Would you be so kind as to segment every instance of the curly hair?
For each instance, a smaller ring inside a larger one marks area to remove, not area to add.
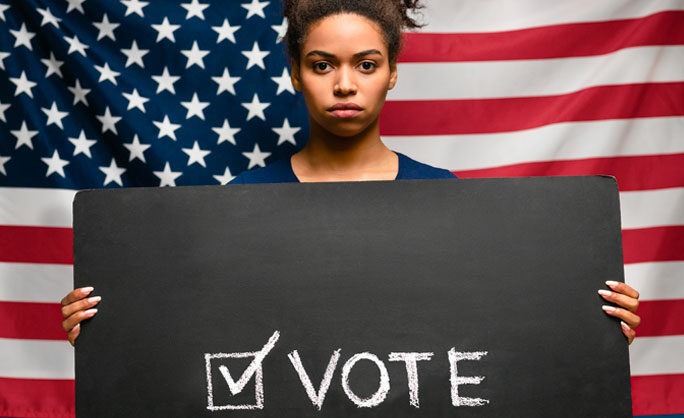
[[[401,33],[404,28],[413,29],[423,26],[410,16],[409,12],[423,8],[419,0],[283,0],[284,6],[283,14],[287,18],[288,24],[285,40],[288,54],[297,64],[300,60],[301,46],[305,41],[310,25],[327,16],[342,13],[354,13],[365,17],[377,23],[382,31],[388,48],[389,62],[395,63],[402,46],[402,38]]]

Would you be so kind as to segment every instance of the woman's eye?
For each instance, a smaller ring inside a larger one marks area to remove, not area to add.
[[[324,71],[327,69],[328,64],[324,62],[320,62],[313,65],[315,70]]]
[[[366,61],[362,63],[361,66],[363,70],[369,71],[375,68],[376,65],[374,63],[367,61]]]

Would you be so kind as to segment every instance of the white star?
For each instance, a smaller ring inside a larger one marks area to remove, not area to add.
[[[249,19],[252,15],[257,15],[265,19],[265,15],[263,9],[268,6],[269,2],[267,1],[252,0],[251,3],[245,4],[241,4],[241,8],[242,7],[248,10],[248,13],[245,19]]]
[[[272,80],[278,84],[278,87],[276,95],[279,95],[282,91],[287,91],[293,94],[295,94],[294,88],[291,82],[291,79],[286,66],[283,70],[282,75],[278,77],[271,77]]]
[[[296,146],[294,135],[302,129],[298,127],[291,127],[287,118],[285,118],[283,126],[280,128],[272,128],[273,131],[277,133],[279,137],[277,145],[279,145],[285,142],[290,142]]]
[[[191,17],[195,16],[203,20],[205,19],[203,12],[203,10],[209,7],[209,4],[201,4],[196,0],[192,0],[192,3],[185,3],[180,5],[187,10],[186,20],[191,18]]]
[[[186,119],[193,117],[191,116],[196,116],[203,120],[205,119],[203,111],[210,103],[208,102],[200,102],[198,98],[197,93],[194,93],[192,98],[190,102],[181,102],[182,106],[184,106],[187,110]]]
[[[74,151],[73,156],[75,156],[81,153],[85,154],[88,158],[92,158],[90,148],[98,141],[86,138],[84,130],[82,130],[78,138],[67,138],[75,147]]]
[[[9,5],[1,4],[0,5],[0,19],[4,21],[6,21],[4,14],[5,11],[10,7]]]
[[[223,73],[221,77],[212,77],[212,80],[218,84],[217,95],[221,94],[223,91],[227,91],[235,95],[236,93],[234,88],[234,84],[240,80],[240,77],[231,77],[229,73],[228,68],[225,68]]]
[[[125,168],[121,168],[117,166],[114,158],[112,158],[111,162],[109,167],[103,166],[98,167],[106,176],[104,182],[104,186],[111,182],[116,182],[119,186],[123,186],[121,176],[126,170]]]
[[[243,155],[250,160],[249,162],[248,169],[258,165],[258,166],[265,167],[266,164],[265,161],[266,158],[272,154],[268,152],[262,152],[259,147],[258,143],[255,143],[253,152],[242,152]]]
[[[218,33],[218,37],[217,42],[218,43],[225,39],[229,40],[234,43],[236,43],[236,40],[234,34],[237,30],[239,30],[241,26],[230,26],[228,19],[224,19],[222,26],[212,26],[212,29]]]
[[[79,11],[83,14],[85,13],[82,4],[87,0],[67,0],[68,4],[67,13],[71,12],[70,11],[75,9]]]
[[[31,40],[35,35],[35,33],[27,31],[25,23],[22,23],[20,30],[9,30],[16,39],[14,45],[15,48],[22,45],[32,51]]]
[[[133,89],[132,93],[122,93],[123,95],[129,102],[127,110],[134,108],[134,107],[140,109],[143,113],[147,113],[145,108],[144,105],[150,99],[142,97],[138,94],[137,89]]]
[[[231,128],[229,124],[227,119],[225,119],[222,127],[216,127],[211,129],[219,135],[217,144],[227,141],[235,145],[237,144],[235,140],[234,135],[240,131],[240,128]]]
[[[37,83],[28,80],[25,74],[25,71],[22,71],[20,78],[14,78],[10,77],[10,81],[16,85],[15,96],[17,96],[22,93],[26,93],[29,97],[33,98],[33,95],[31,89],[35,87]]]
[[[247,57],[248,61],[246,69],[248,69],[255,65],[259,66],[260,68],[265,69],[265,66],[263,60],[266,56],[271,53],[267,51],[263,53],[259,48],[258,44],[255,40],[252,51],[241,51],[243,55]]]
[[[168,161],[165,166],[163,171],[153,171],[154,175],[160,178],[160,183],[159,187],[170,186],[175,188],[175,179],[182,175],[182,172],[175,172],[171,171]]]
[[[0,104],[0,120],[4,121],[2,122],[7,122],[5,115],[5,111],[10,107],[10,104],[3,104],[1,101]]]
[[[143,163],[146,162],[143,152],[152,146],[147,144],[142,144],[139,142],[138,135],[136,134],[131,144],[126,143],[122,144],[130,151],[129,162],[136,158],[140,159]]]
[[[213,176],[221,185],[225,185],[235,178],[236,177],[231,174],[229,167],[226,167],[226,168],[223,175],[221,176],[217,175],[213,175]]]
[[[75,51],[78,52],[85,57],[86,55],[85,49],[88,49],[89,47],[79,41],[76,35],[75,35],[71,38],[65,36],[64,38],[67,43],[69,43],[70,47],[69,45],[68,55]]]
[[[107,105],[104,115],[95,115],[102,124],[102,133],[104,133],[108,130],[111,130],[114,134],[118,135],[117,128],[116,130],[115,124],[121,120],[121,117],[113,116],[110,112],[109,108]]]
[[[63,126],[62,119],[68,115],[68,112],[63,112],[59,111],[55,102],[54,101],[50,109],[45,108],[41,108],[42,112],[46,114],[48,118],[46,126],[48,126],[54,123],[61,128],[59,129],[64,129]]]
[[[170,76],[167,68],[165,67],[162,75],[158,76],[152,76],[153,80],[158,83],[158,87],[156,92],[157,94],[165,90],[167,90],[174,94],[175,94],[175,89],[173,84],[181,77],[179,76]]]
[[[4,165],[12,158],[10,157],[5,157],[0,155],[0,173],[4,174],[2,175],[7,175]]]
[[[191,65],[195,64],[199,66],[204,69],[205,68],[203,60],[204,56],[205,56],[211,52],[207,50],[200,50],[198,46],[197,41],[194,41],[192,48],[189,50],[181,50],[181,53],[187,57],[188,59],[186,66],[188,69]]]
[[[42,161],[48,165],[46,177],[50,176],[52,173],[56,173],[65,178],[64,167],[69,164],[68,160],[64,160],[60,159],[59,155],[57,150],[55,150],[51,158],[41,158]]]
[[[61,20],[60,18],[56,18],[50,11],[49,8],[45,7],[47,8],[43,9],[38,8],[37,11],[41,14],[43,18],[41,23],[41,27],[47,24],[51,24],[58,28],[59,28],[59,23]]]
[[[275,32],[276,30],[277,36],[276,43],[277,43],[281,42],[287,32],[288,24],[287,18],[283,18],[283,21],[281,25],[271,25],[271,27]]]
[[[33,149],[32,138],[38,134],[38,131],[32,131],[28,130],[25,121],[23,121],[20,130],[11,131],[12,134],[17,138],[17,142],[15,148],[16,149],[25,144],[28,148]]]
[[[137,0],[121,0],[121,3],[125,5],[127,9],[125,13],[125,17],[132,13],[137,13],[140,17],[144,17],[143,7],[144,8],[150,3]]]
[[[87,106],[89,105],[86,96],[92,89],[86,89],[81,87],[80,81],[76,78],[74,87],[67,87],[71,92],[74,96],[73,106],[79,102],[83,102]]]
[[[241,103],[243,107],[245,107],[249,112],[246,120],[248,121],[252,118],[256,116],[265,121],[264,109],[271,105],[268,103],[262,103],[260,102],[257,94],[255,92],[252,102],[248,103]]]
[[[142,59],[150,50],[139,49],[135,40],[133,40],[132,44],[130,49],[122,49],[121,52],[128,57],[125,66],[126,68],[134,63],[138,65],[142,68],[144,68],[143,60]]]
[[[0,69],[5,70],[4,64],[3,60],[11,55],[10,53],[2,52],[0,52]]]
[[[120,75],[120,73],[110,69],[109,65],[105,61],[104,66],[100,66],[94,65],[95,69],[100,72],[100,76],[98,82],[102,82],[106,80],[110,81],[115,85],[117,85],[116,77]]]
[[[41,59],[41,62],[47,67],[47,71],[45,76],[46,78],[53,74],[57,74],[61,79],[63,76],[60,68],[64,62],[56,60],[53,52],[50,52],[50,59]]]
[[[162,122],[152,121],[155,125],[160,131],[157,138],[161,138],[167,136],[171,138],[176,141],[175,131],[182,126],[179,124],[172,124],[169,119],[166,114]]]
[[[117,23],[111,23],[108,18],[107,14],[105,13],[101,22],[94,22],[93,24],[98,30],[98,35],[97,40],[104,38],[102,37],[107,37],[116,42],[116,36],[115,38],[114,30],[121,24]]]
[[[206,168],[206,164],[204,159],[211,151],[202,150],[200,149],[197,141],[196,140],[192,148],[182,148],[182,151],[189,156],[188,162],[188,166],[192,165],[193,163],[197,163]]]
[[[171,25],[169,22],[167,17],[164,17],[163,23],[154,25],[156,24],[151,25],[158,33],[156,41],[157,43],[166,38],[170,40],[175,43],[175,39],[174,32],[182,25]]]

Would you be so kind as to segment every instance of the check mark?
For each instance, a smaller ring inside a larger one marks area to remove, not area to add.
[[[280,333],[276,330],[260,351],[254,353],[254,358],[252,361],[237,381],[234,381],[227,367],[223,365],[218,367],[227,383],[230,391],[232,395],[236,395],[242,391],[247,383],[258,369],[260,368],[264,359],[274,347],[279,338]]]

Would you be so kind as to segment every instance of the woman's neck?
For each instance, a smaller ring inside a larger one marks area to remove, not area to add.
[[[310,123],[311,129],[309,140],[304,148],[292,157],[291,161],[293,170],[298,179],[302,182],[385,180],[395,180],[398,170],[398,156],[383,144],[379,137],[378,119],[367,129],[353,137],[342,137],[336,136],[324,130],[314,122]]]

